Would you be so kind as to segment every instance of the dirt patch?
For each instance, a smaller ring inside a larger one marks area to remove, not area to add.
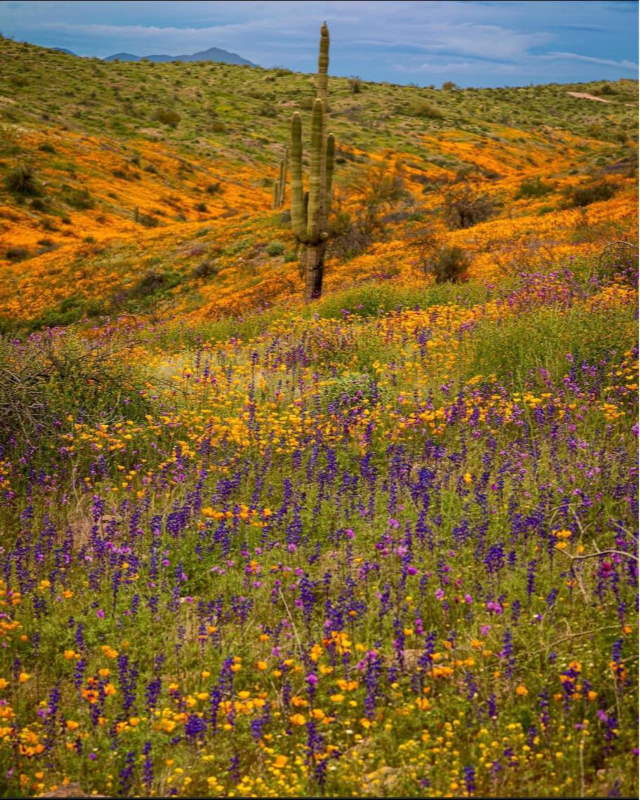
[[[567,94],[573,97],[594,100],[600,102],[607,103],[611,103],[612,101],[597,97],[591,94],[587,93],[571,92],[567,92]]]

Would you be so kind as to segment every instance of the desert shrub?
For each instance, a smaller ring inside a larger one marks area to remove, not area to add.
[[[329,239],[328,252],[330,256],[334,256],[341,260],[347,260],[365,251],[375,241],[375,228],[361,215],[352,216],[349,212],[340,211],[333,215],[329,223]]]
[[[215,182],[208,185],[205,189],[207,194],[212,195],[218,194],[221,190],[221,186],[220,182]]]
[[[445,246],[436,251],[429,264],[429,272],[434,275],[436,283],[445,283],[447,282],[458,283],[466,281],[468,269],[470,265],[470,259],[463,249],[457,246]]]
[[[179,274],[171,272],[160,272],[150,271],[145,274],[132,288],[129,292],[129,296],[134,297],[145,297],[150,294],[154,294],[160,291],[174,287],[182,280]]]
[[[33,210],[46,213],[51,211],[51,204],[47,199],[39,197],[34,197],[31,201],[30,205]]]
[[[192,270],[192,276],[196,278],[206,278],[214,276],[218,273],[219,269],[213,260],[206,259]]]
[[[0,443],[4,446],[14,447],[27,446],[35,435],[41,446],[49,436],[55,449],[60,445],[59,432],[69,417],[89,423],[108,422],[119,418],[142,419],[151,408],[144,396],[140,370],[132,366],[131,360],[113,348],[103,344],[86,344],[69,335],[55,335],[48,331],[31,335],[27,341],[18,344],[0,336]]]
[[[443,119],[444,115],[442,111],[434,105],[423,100],[422,102],[416,103],[410,110],[411,115],[419,118],[436,119]]]
[[[40,189],[33,169],[30,165],[24,164],[20,164],[8,172],[5,178],[5,185],[8,190],[14,194],[25,196],[36,196],[40,194]]]
[[[15,246],[8,248],[5,252],[5,258],[10,261],[14,262],[18,262],[26,259],[30,257],[30,251],[24,247]]]
[[[445,220],[451,229],[463,229],[471,227],[494,216],[499,207],[498,201],[486,193],[473,191],[468,185],[458,189],[453,189],[446,194],[444,200],[444,210]]]
[[[397,164],[391,169],[384,163],[356,176],[350,183],[349,190],[360,196],[358,206],[354,212],[348,212],[338,207],[329,224],[329,253],[343,259],[351,258],[367,249],[376,239],[385,236],[385,219],[397,203],[411,198],[406,189],[401,167]],[[406,209],[402,209],[403,218],[407,218],[411,213],[405,214]]]
[[[198,202],[194,207],[196,211],[203,213],[207,212],[209,210],[208,209],[207,205],[203,202]]]
[[[616,193],[617,189],[616,185],[605,181],[598,181],[590,184],[574,187],[569,190],[567,194],[567,205],[571,207],[583,207],[593,203],[608,200]]]
[[[284,263],[290,263],[297,260],[298,256],[296,249],[294,249],[284,252]]]
[[[274,257],[282,254],[285,250],[285,246],[282,242],[278,241],[271,241],[266,247],[266,252],[269,256]]]
[[[48,142],[43,142],[45,143],[40,144],[38,148],[39,151],[54,154],[57,152],[55,148],[52,144]]]
[[[97,301],[88,301],[83,297],[76,294],[66,298],[54,307],[49,309],[39,316],[31,320],[28,325],[29,330],[36,331],[45,328],[60,327],[70,325],[84,318],[98,316],[105,313],[103,305]]]
[[[356,94],[361,93],[363,86],[362,82],[360,78],[355,76],[348,79],[348,85],[351,93]]]
[[[540,197],[554,191],[554,187],[550,184],[545,183],[538,177],[526,179],[521,182],[517,194],[515,195],[515,199],[525,198]]]
[[[141,213],[137,207],[134,211],[134,220],[140,224],[146,227],[156,227],[160,224],[158,218],[152,214]]]
[[[70,186],[63,186],[62,198],[65,203],[78,210],[86,210],[92,208],[94,205],[94,201],[89,192],[86,188],[81,189],[69,187]]]
[[[449,91],[457,89],[459,87],[452,81],[447,81],[443,83],[441,88],[446,91]]]
[[[609,84],[606,84],[599,89],[599,94],[610,95],[617,95],[618,93],[616,88]]]
[[[637,241],[618,240],[610,242],[603,248],[595,263],[592,273],[602,284],[614,281],[627,284],[635,289],[638,284],[639,249]]]
[[[162,123],[170,127],[175,128],[181,120],[181,116],[176,111],[168,109],[157,109],[153,115],[153,119]]]

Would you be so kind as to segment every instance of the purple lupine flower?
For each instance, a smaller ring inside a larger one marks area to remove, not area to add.
[[[135,752],[129,751],[125,757],[125,767],[120,771],[119,780],[119,789],[118,794],[121,796],[126,797],[130,796],[130,791],[133,783],[135,764]]]
[[[223,698],[222,692],[218,687],[214,687],[210,693],[210,708],[209,715],[211,732],[215,733],[217,729],[218,715],[218,710]]]
[[[490,719],[496,719],[498,715],[497,714],[496,698],[495,694],[491,694],[488,699],[487,704],[487,712]]]
[[[150,792],[153,781],[153,763],[150,756],[151,748],[151,741],[146,741],[142,751],[145,757],[143,764],[143,782],[148,793]]]
[[[465,766],[463,771],[466,790],[468,795],[472,795],[475,791],[476,787],[475,778],[475,769],[471,766]]]
[[[189,714],[185,726],[185,734],[190,739],[201,738],[207,728],[206,721],[201,717],[195,714]]]

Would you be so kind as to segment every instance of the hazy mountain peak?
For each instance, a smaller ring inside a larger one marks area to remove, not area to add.
[[[211,48],[191,54],[176,55],[156,54],[141,56],[123,52],[112,55],[103,59],[106,61],[123,61],[132,62],[139,61],[143,59],[155,62],[166,62],[179,61],[183,62],[198,61],[214,61],[231,64],[255,66],[253,63],[243,58],[237,54],[215,47]]]

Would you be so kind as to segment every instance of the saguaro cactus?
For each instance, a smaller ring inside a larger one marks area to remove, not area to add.
[[[335,157],[335,141],[333,135],[326,133],[329,33],[325,22],[321,29],[321,34],[316,89],[317,93],[312,112],[309,187],[308,193],[304,192],[302,161],[303,156],[301,119],[298,113],[293,114],[291,129],[291,212],[293,232],[300,246],[300,263],[305,285],[305,301],[321,297],[324,272],[324,261],[328,236],[327,221],[330,208],[331,189]]]
[[[280,167],[278,179],[274,186],[273,208],[281,208],[284,204],[285,191],[286,185],[288,166],[288,149],[285,148],[283,157],[280,163]]]

